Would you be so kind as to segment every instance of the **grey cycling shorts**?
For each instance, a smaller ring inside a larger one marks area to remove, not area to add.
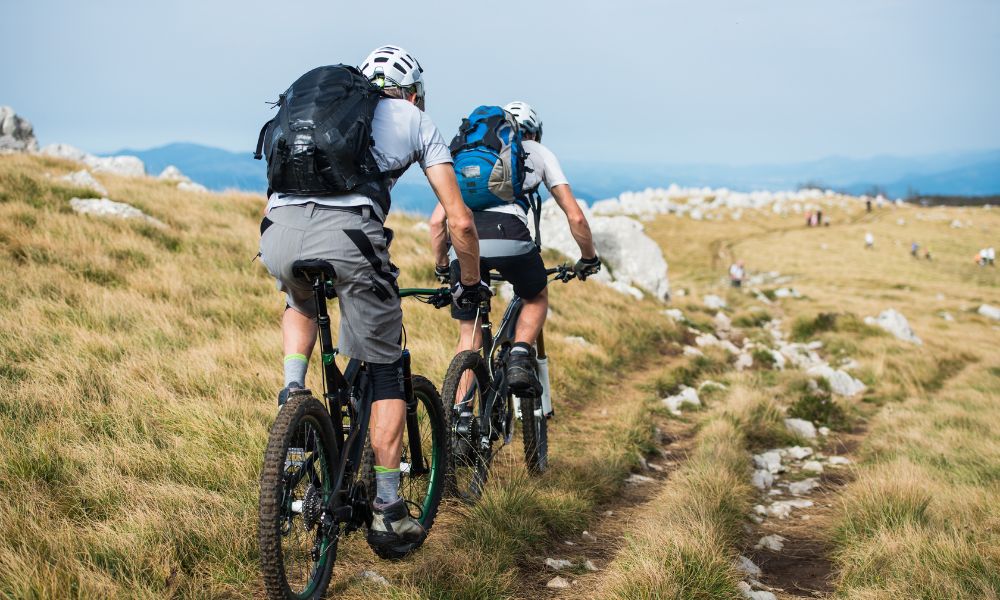
[[[402,314],[396,281],[398,270],[390,263],[388,249],[392,234],[375,218],[370,207],[354,207],[349,210],[308,204],[272,208],[263,222],[260,249],[262,261],[276,281],[278,289],[285,292],[288,306],[308,316],[316,316],[316,307],[311,283],[292,276],[292,264],[299,259],[322,259],[332,264],[337,274],[334,284],[340,307],[339,348],[344,355],[374,363],[394,363],[401,355]]]

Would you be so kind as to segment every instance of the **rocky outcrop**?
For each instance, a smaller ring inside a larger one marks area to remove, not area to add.
[[[190,178],[183,174],[178,167],[169,164],[158,176],[159,179],[163,180],[183,182],[191,182]]]
[[[1000,308],[992,305],[984,304],[979,307],[977,312],[981,315],[996,320],[1000,320]]]
[[[103,197],[108,196],[108,192],[105,187],[92,176],[90,172],[85,169],[71,173],[60,178],[61,181],[65,181],[74,187],[87,188],[97,192]]]
[[[136,219],[145,221],[158,227],[165,227],[164,223],[144,213],[140,210],[126,203],[112,201],[108,198],[90,199],[71,198],[70,203],[71,208],[78,213],[104,217],[110,217],[126,219]]]
[[[94,172],[102,172],[125,176],[136,177],[145,175],[145,165],[139,157],[125,155],[106,157],[100,157],[85,152],[67,144],[49,144],[42,149],[41,153],[53,157],[80,162],[87,166]]]
[[[613,285],[620,292],[635,296],[638,288],[661,300],[668,300],[670,292],[667,263],[659,246],[644,231],[643,225],[634,218],[623,216],[607,217],[595,215],[581,202],[591,228],[598,253],[605,266],[596,278]],[[543,204],[540,230],[543,247],[556,249],[574,261],[579,255],[579,248],[570,231],[564,213],[552,199]]]
[[[0,106],[0,153],[27,152],[36,152],[38,148],[38,143],[35,137],[31,123],[26,119],[16,114],[12,107],[6,106]]]

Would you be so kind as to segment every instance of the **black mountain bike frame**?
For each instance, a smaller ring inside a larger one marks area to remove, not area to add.
[[[295,269],[311,282],[317,309],[317,323],[323,369],[323,400],[333,422],[338,459],[334,480],[334,494],[327,500],[326,513],[333,516],[333,523],[324,524],[346,523],[353,528],[372,521],[369,499],[360,494],[354,480],[361,463],[369,428],[372,400],[372,391],[368,370],[364,362],[352,357],[342,373],[336,362],[337,349],[333,344],[327,301],[336,297],[333,284],[334,273],[329,263],[317,263]],[[417,400],[413,393],[410,354],[404,347],[402,353],[406,411],[405,415],[412,475],[423,475],[429,472],[423,458],[417,414]],[[400,289],[400,296],[427,296],[429,291],[441,295],[442,290]],[[299,473],[306,473],[311,469],[302,469]],[[352,484],[345,488],[345,481]]]

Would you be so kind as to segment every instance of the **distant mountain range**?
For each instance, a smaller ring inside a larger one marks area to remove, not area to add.
[[[985,196],[1000,194],[1000,149],[909,157],[883,156],[861,159],[834,157],[800,163],[743,166],[615,163],[591,161],[565,161],[563,167],[578,197],[591,201],[616,196],[623,191],[667,186],[671,183],[689,187],[725,187],[739,191],[796,189],[808,185],[859,194],[878,188],[892,198],[908,196],[912,194]],[[214,190],[237,189],[263,193],[266,187],[265,162],[252,160],[252,152],[238,153],[197,144],[175,143],[147,150],[126,149],[115,153],[137,156],[143,160],[149,173],[156,174],[169,165],[174,165],[194,180]],[[432,191],[417,169],[411,169],[394,188],[392,195],[394,208],[429,214],[436,201]]]

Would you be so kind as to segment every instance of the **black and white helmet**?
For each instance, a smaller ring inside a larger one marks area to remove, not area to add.
[[[409,93],[415,93],[417,97],[417,105],[423,110],[425,93],[422,76],[423,70],[419,62],[402,47],[393,45],[386,45],[373,50],[361,64],[359,68],[363,75],[381,88],[400,88]]]
[[[504,106],[504,110],[512,114],[522,129],[527,132],[535,135],[536,140],[540,141],[542,134],[542,122],[535,110],[528,104],[522,101],[513,101]]]

